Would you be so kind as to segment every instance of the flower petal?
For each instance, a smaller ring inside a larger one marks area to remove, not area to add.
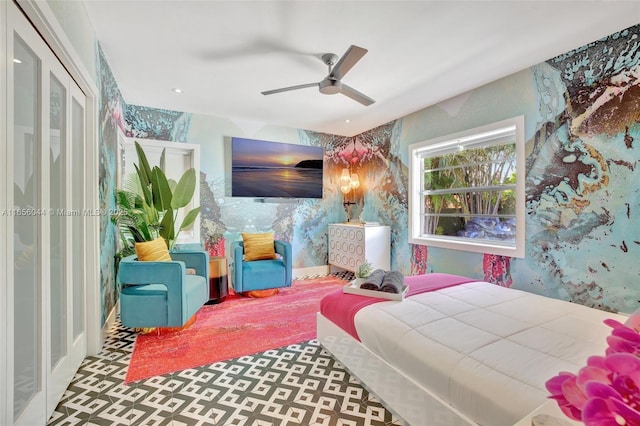
[[[622,400],[622,397],[612,386],[595,381],[591,381],[586,383],[585,388],[585,392],[589,399],[594,398],[608,399],[610,398],[615,399]]]
[[[610,369],[620,374],[629,375],[635,372],[640,371],[640,358],[630,354],[624,353],[618,354],[613,354],[606,357],[605,361],[605,365]]]
[[[565,372],[560,372],[559,374],[546,381],[545,385],[547,389],[551,394],[550,398],[556,400],[559,408],[566,416],[574,420],[580,420],[581,416],[581,410],[576,407],[567,400],[562,388],[564,383],[568,381],[571,381],[575,383],[576,377],[573,373]]]
[[[633,409],[623,402],[616,400],[610,400],[609,404],[615,411],[621,417],[626,420],[626,425],[632,426],[636,426],[640,425],[640,412]]]
[[[616,420],[615,413],[612,412],[610,407],[605,399],[601,398],[591,398],[585,405],[582,414],[582,420],[586,426],[621,426]]]
[[[568,403],[576,407],[577,409],[582,410],[584,405],[587,400],[587,397],[585,393],[577,384],[577,378],[574,376],[566,379],[561,385],[562,393],[565,397]]]
[[[592,356],[587,359],[587,365],[590,366],[598,367],[603,369],[607,369],[605,362],[605,357],[601,356]]]
[[[640,332],[640,309],[638,309],[630,315],[628,319],[625,321],[625,325],[639,332]]]
[[[608,318],[604,320],[603,323],[615,329],[617,328],[624,327],[625,327],[625,325],[618,321],[611,318]]]
[[[610,378],[612,374],[611,370],[604,365],[601,367],[591,366],[589,365],[580,369],[577,378],[577,385],[584,390],[586,382],[591,381],[595,381],[607,384],[612,383]]]
[[[560,372],[559,374],[549,379],[545,382],[545,386],[549,392],[553,395],[557,395],[562,394],[561,386],[564,381],[571,377],[575,377],[574,373],[564,372]]]
[[[629,327],[624,326],[614,329],[613,329],[611,334],[617,336],[636,342],[640,341],[640,334],[635,330]]]

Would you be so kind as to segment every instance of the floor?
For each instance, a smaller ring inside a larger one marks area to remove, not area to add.
[[[387,426],[404,424],[383,406],[375,395],[371,394],[314,340],[267,351],[262,353],[151,378],[128,384],[124,383],[136,333],[116,322],[108,337],[100,354],[86,358],[50,419],[47,425],[253,425],[257,426],[294,425],[360,425]]]

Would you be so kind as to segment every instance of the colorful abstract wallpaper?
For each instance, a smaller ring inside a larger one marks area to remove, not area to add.
[[[156,139],[200,144],[202,150],[201,167],[202,241],[223,241],[226,248],[245,231],[269,231],[293,244],[294,269],[327,265],[327,224],[347,220],[338,181],[343,167],[358,173],[362,186],[349,195],[351,217],[390,225],[392,267],[407,275],[434,272],[456,273],[609,311],[631,312],[640,306],[640,169],[640,24],[604,38],[477,89],[448,102],[441,103],[352,137],[269,127],[256,134],[245,130],[230,118],[213,117],[125,104],[104,58],[100,55],[102,100],[100,113],[102,121],[100,161],[101,203],[107,206],[113,203],[116,127],[135,139]],[[409,144],[519,115],[525,115],[526,139],[526,253],[523,259],[473,253],[408,244],[408,183],[407,151]],[[230,196],[230,172],[224,160],[229,154],[229,138],[235,136],[316,146],[324,148],[324,194],[322,199],[300,199],[293,202],[267,203]],[[102,223],[103,311],[109,313],[117,293],[112,267],[108,267],[115,250],[115,234],[109,223]]]

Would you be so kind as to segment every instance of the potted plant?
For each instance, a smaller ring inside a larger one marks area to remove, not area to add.
[[[360,264],[356,273],[355,274],[356,278],[365,278],[369,277],[372,271],[372,264],[366,260],[361,264]]]
[[[169,249],[173,249],[180,232],[191,227],[200,211],[200,206],[190,210],[185,216],[180,224],[176,226],[179,210],[187,206],[191,201],[195,192],[196,180],[195,169],[191,168],[185,171],[177,183],[166,177],[164,164],[165,160],[165,150],[161,154],[159,166],[151,167],[141,146],[136,141],[135,145],[139,163],[134,165],[136,172],[135,177],[127,189],[119,189],[116,194],[116,201],[119,211],[111,217],[112,221],[118,228],[122,243],[120,255],[124,256],[134,252],[134,242],[152,241],[160,236],[164,239]]]

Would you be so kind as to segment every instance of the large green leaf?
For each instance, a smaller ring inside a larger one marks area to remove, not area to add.
[[[152,205],[150,205],[145,203],[142,205],[142,209],[144,212],[144,221],[149,224],[156,224],[159,222],[160,216],[158,210]]]
[[[164,172],[157,166],[152,169],[152,182],[153,202],[154,206],[158,211],[163,212],[172,207],[172,193]]]
[[[146,174],[135,164],[134,165],[135,169],[139,179],[142,193],[141,194],[143,199],[147,202],[151,202],[152,198],[151,192],[149,188],[150,182],[150,176],[148,179]]]
[[[175,238],[174,218],[172,209],[170,207],[165,213],[160,224],[160,235],[164,238],[169,242],[170,248],[173,248],[173,242]]]
[[[137,154],[139,162],[140,172],[144,175],[144,179],[140,180],[144,187],[146,185],[151,181],[151,168],[147,159],[146,155],[143,150],[139,143],[136,140],[135,145]]]
[[[182,176],[175,188],[171,202],[171,207],[174,209],[178,209],[184,207],[189,204],[195,191],[196,180],[195,169],[190,167]]]
[[[175,192],[175,188],[177,187],[177,183],[174,179],[168,178],[169,188],[170,186],[173,195]]]
[[[187,229],[192,225],[196,218],[199,213],[200,213],[201,208],[200,206],[196,208],[191,210],[190,210],[183,220],[179,228],[179,230],[183,230]]]
[[[165,155],[166,149],[163,149],[161,154],[160,159],[159,166],[162,171],[166,174],[166,169],[165,164],[166,166],[166,160]]]

